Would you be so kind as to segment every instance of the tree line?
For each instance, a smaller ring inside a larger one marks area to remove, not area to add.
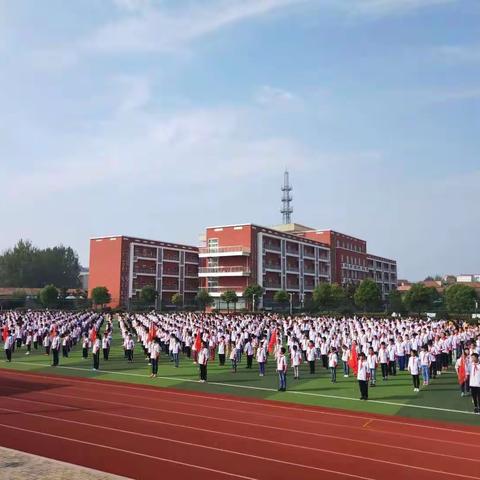
[[[78,255],[72,248],[61,245],[42,249],[35,247],[29,240],[20,240],[14,247],[6,250],[0,255],[0,287],[27,288],[42,288],[47,285],[53,285],[62,289],[77,288],[79,284],[80,265]]]

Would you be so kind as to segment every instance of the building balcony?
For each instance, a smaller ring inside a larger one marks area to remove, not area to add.
[[[299,272],[299,266],[291,265],[287,265],[286,268],[286,272],[297,273]]]
[[[213,277],[236,276],[246,276],[250,275],[250,270],[248,266],[217,266],[213,267],[203,267],[199,268],[199,277],[205,278],[206,277]]]
[[[136,262],[139,260],[152,260],[156,261],[157,260],[157,256],[156,255],[152,255],[140,254],[136,253],[133,258],[134,262]]]
[[[281,247],[282,246],[267,242],[263,244],[263,249],[266,250],[280,253],[281,251]]]
[[[134,268],[133,274],[136,275],[151,275],[155,276],[157,272],[156,273],[156,269],[146,268]]]
[[[280,263],[266,263],[265,266],[265,270],[280,271],[281,271],[282,268]]]
[[[179,271],[177,270],[165,270],[165,268],[162,272],[162,276],[167,276],[178,277],[179,275]]]
[[[238,298],[243,296],[243,291],[245,290],[246,286],[209,286],[207,289],[208,293],[213,297],[220,297],[222,293],[226,292],[227,291],[233,291],[237,294]]]
[[[315,259],[315,253],[313,250],[313,252],[305,250],[304,249],[303,256],[304,258]]]
[[[341,266],[342,269],[353,270],[357,271],[368,272],[369,271],[368,267],[362,266],[363,265],[358,265],[346,263],[342,263]]]
[[[240,256],[250,256],[250,249],[242,246],[226,246],[224,247],[203,247],[199,248],[199,258],[217,257]]]
[[[267,290],[280,290],[281,288],[281,283],[280,283],[266,282],[268,283],[264,283],[263,287]]]

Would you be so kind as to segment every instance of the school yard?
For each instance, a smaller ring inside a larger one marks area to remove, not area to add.
[[[370,390],[369,402],[359,401],[358,387],[353,378],[344,379],[339,368],[337,385],[331,384],[327,370],[318,368],[315,376],[310,376],[303,365],[300,381],[288,378],[288,392],[278,392],[273,362],[268,365],[266,377],[259,377],[256,368],[247,371],[244,358],[235,375],[228,366],[219,367],[217,361],[209,363],[207,384],[198,383],[197,367],[183,356],[177,369],[165,355],[161,357],[158,379],[150,379],[148,363],[137,348],[134,364],[124,361],[120,338],[116,330],[109,361],[100,363],[100,371],[93,373],[91,359],[82,360],[80,348],[75,347],[68,358],[61,358],[59,368],[50,367],[50,358],[43,355],[41,349],[27,357],[24,350],[16,351],[11,364],[2,363],[0,367],[0,428],[3,446],[131,478],[154,479],[159,473],[183,478],[194,475],[197,480],[235,478],[258,480],[297,478],[301,480],[315,478],[406,479],[416,475],[424,479],[477,478],[480,467],[477,448],[480,437],[480,417],[473,415],[469,396],[461,399],[454,373],[445,374],[415,395],[409,374],[402,373]]]

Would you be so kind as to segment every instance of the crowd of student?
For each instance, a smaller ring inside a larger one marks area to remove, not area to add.
[[[341,367],[344,378],[354,374],[358,382],[362,400],[368,400],[368,387],[375,387],[379,379],[384,382],[397,375],[397,371],[407,371],[411,374],[414,392],[420,391],[420,377],[424,387],[448,369],[454,368],[458,377],[462,396],[471,395],[475,413],[480,413],[480,365],[478,361],[480,350],[480,327],[476,325],[461,325],[451,322],[408,318],[376,319],[371,318],[285,317],[269,314],[248,315],[196,314],[164,314],[152,312],[148,314],[121,314],[117,316],[126,362],[133,362],[136,345],[142,349],[142,355],[151,365],[151,377],[157,377],[159,359],[162,352],[179,368],[181,354],[198,365],[201,382],[207,382],[207,365],[218,357],[219,365],[224,366],[228,358],[233,374],[244,357],[246,369],[252,369],[255,358],[260,376],[265,376],[267,362],[273,362],[278,376],[280,392],[287,390],[287,372],[291,366],[294,380],[300,379],[301,364],[307,363],[309,375],[315,375],[319,364],[329,371],[332,384],[337,382],[337,370]],[[99,369],[100,351],[108,361],[112,336],[113,318],[95,313],[33,312],[19,313],[7,312],[0,315],[6,357],[9,362],[15,349],[25,346],[27,354],[42,346],[47,354],[53,355],[52,367],[57,365],[60,349],[65,357],[73,345],[81,342],[83,358],[87,358],[91,349],[95,369]]]
[[[242,356],[246,356],[246,368],[251,369],[255,358],[257,362],[260,376],[265,376],[265,366],[269,358],[276,363],[280,391],[286,391],[288,366],[292,367],[293,379],[300,379],[300,364],[307,363],[309,374],[314,375],[319,364],[330,371],[331,383],[337,383],[337,370],[341,365],[344,378],[353,374],[358,381],[362,400],[368,400],[368,388],[377,386],[377,371],[383,383],[396,376],[398,371],[408,371],[412,378],[414,392],[420,392],[420,377],[424,387],[448,369],[454,367],[459,380],[461,395],[472,395],[475,413],[480,413],[480,366],[478,362],[480,351],[480,327],[476,325],[458,325],[452,322],[414,319],[331,318],[325,317],[282,317],[274,315],[220,315],[176,314],[166,315],[152,313],[119,316],[119,322],[126,351],[132,359],[135,340],[139,343],[152,368],[151,377],[157,376],[159,356],[162,350],[178,368],[180,351],[199,365],[200,382],[207,381],[207,364],[218,356],[219,365],[224,365],[229,358],[232,372],[236,372]]]

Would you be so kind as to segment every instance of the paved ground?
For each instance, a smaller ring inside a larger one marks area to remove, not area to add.
[[[63,480],[67,479],[72,480],[125,480],[125,477],[121,477],[90,469],[68,464],[38,456],[0,447],[0,479],[5,480],[23,480],[27,479],[32,480]]]

